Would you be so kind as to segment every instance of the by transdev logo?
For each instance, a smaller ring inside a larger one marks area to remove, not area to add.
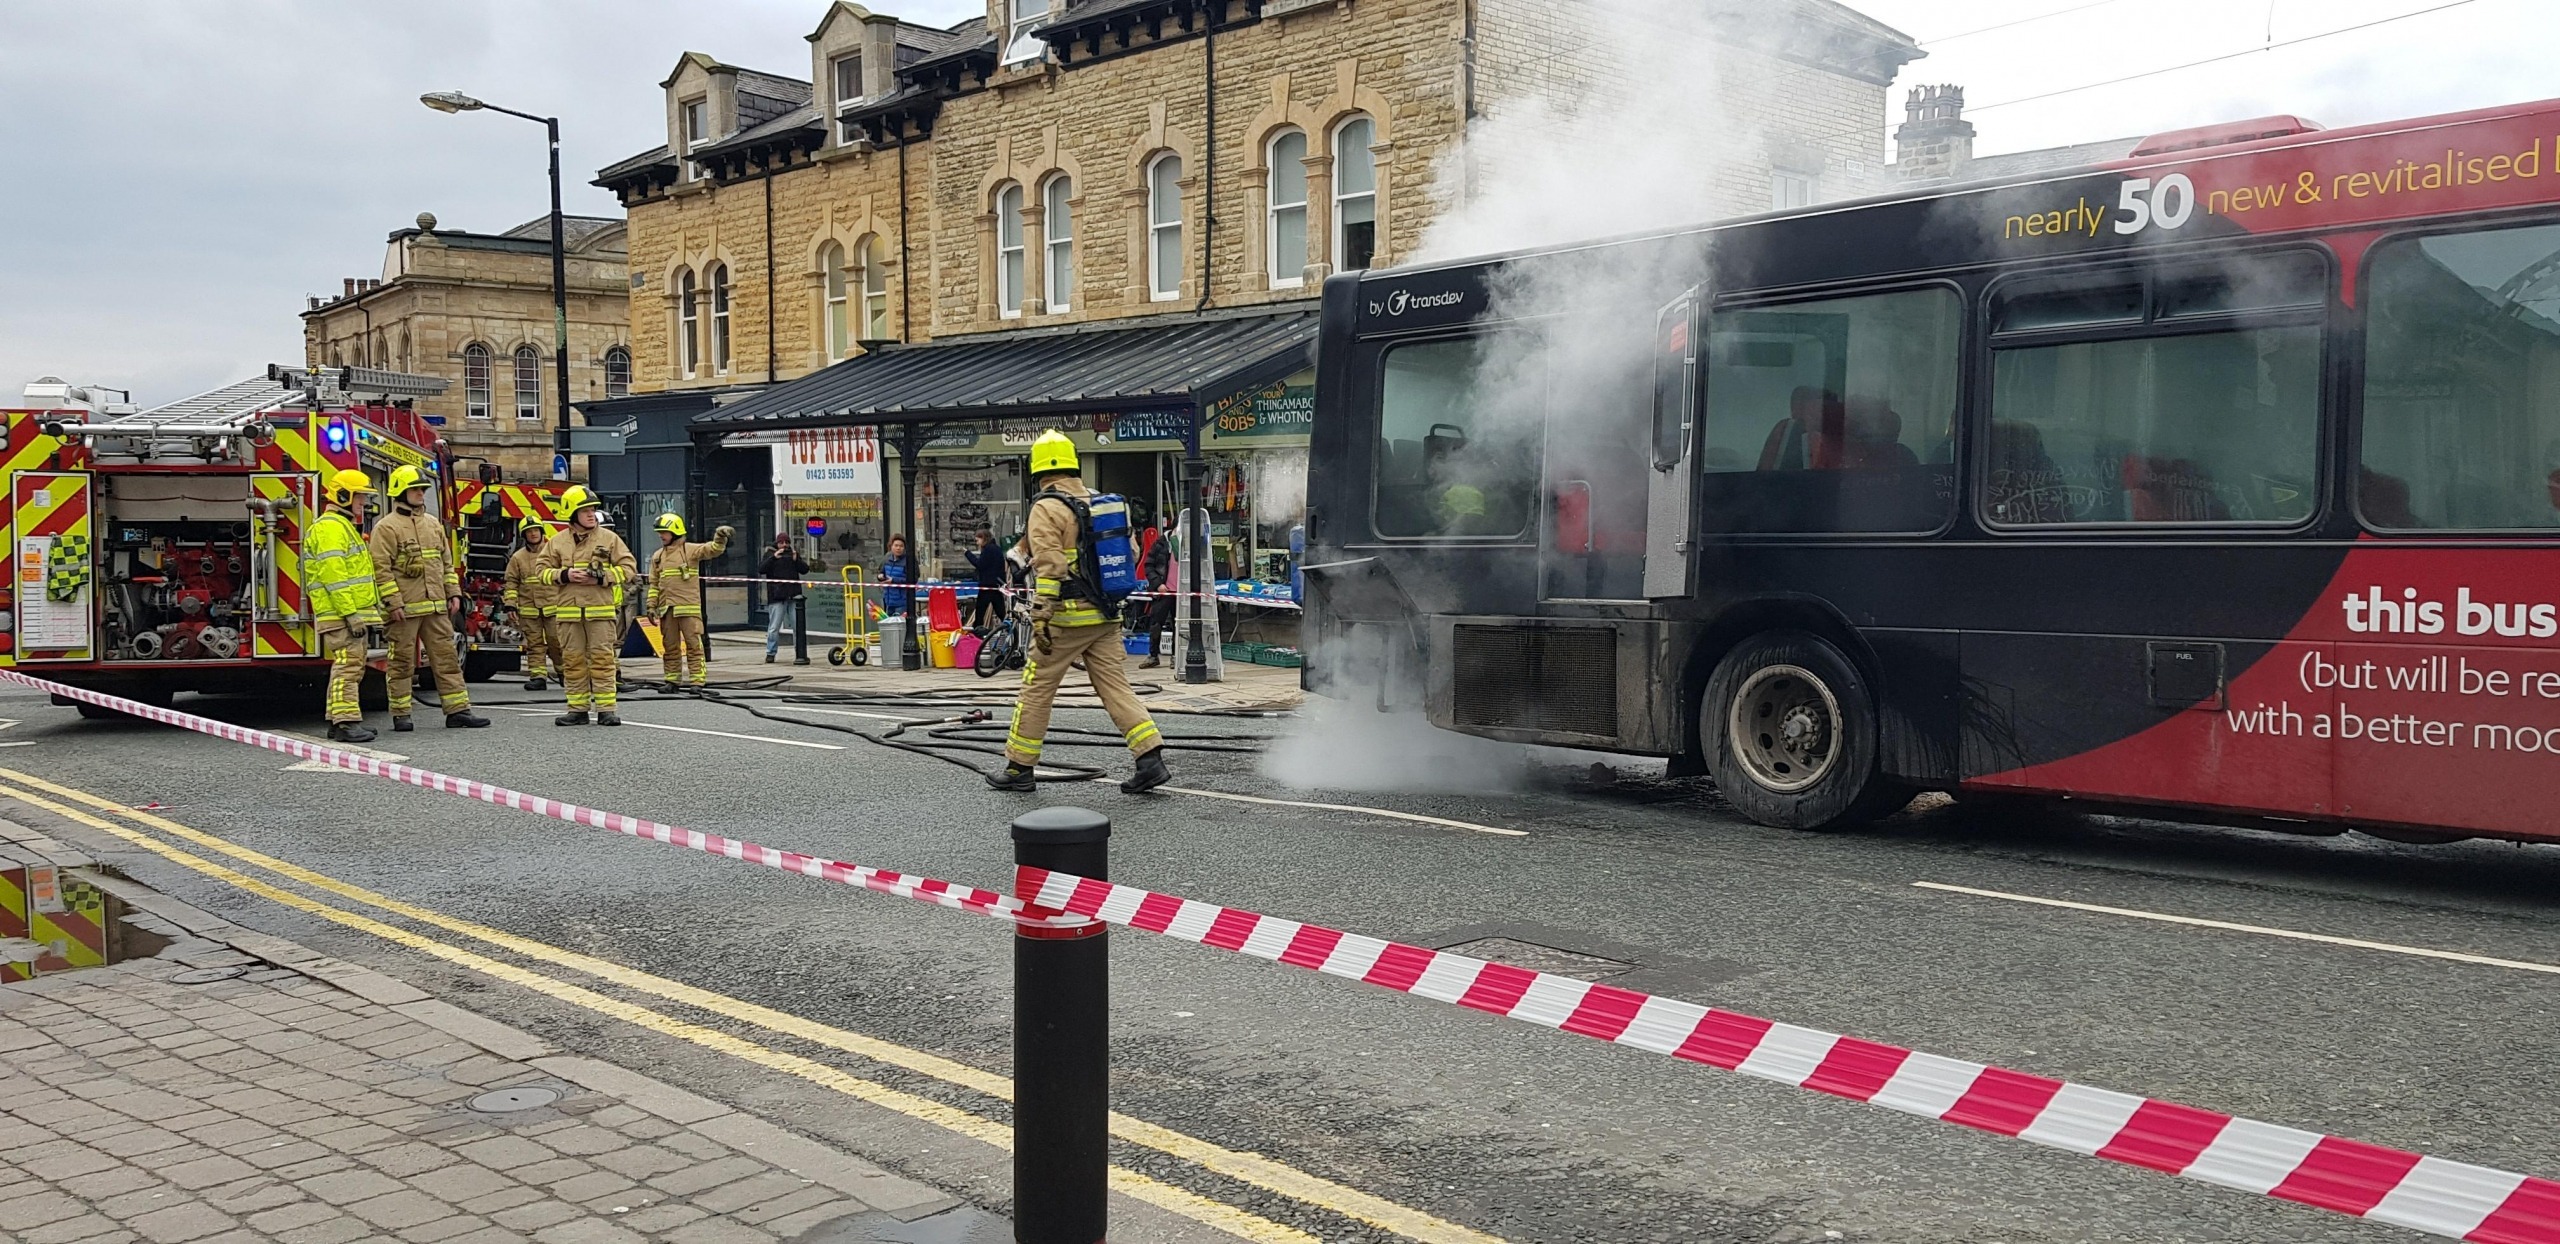
[[[1427,310],[1462,305],[1467,296],[1464,290],[1453,290],[1435,294],[1415,295],[1407,290],[1399,289],[1389,293],[1383,302],[1371,301],[1367,307],[1371,314],[1392,317],[1402,316],[1409,310]]]

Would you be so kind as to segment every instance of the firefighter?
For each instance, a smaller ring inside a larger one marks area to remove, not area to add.
[[[538,517],[527,516],[519,528],[524,546],[512,554],[505,570],[503,603],[515,611],[517,627],[521,631],[527,691],[541,691],[547,688],[546,674],[551,664],[558,660],[558,644],[553,634],[551,613],[556,604],[557,589],[540,581],[537,566],[539,551],[553,530]]]
[[[1036,790],[1034,767],[1042,752],[1052,705],[1068,668],[1081,659],[1091,684],[1136,757],[1135,774],[1120,785],[1123,792],[1140,793],[1169,781],[1159,729],[1128,686],[1116,603],[1104,594],[1091,552],[1094,535],[1084,501],[1091,494],[1082,481],[1073,441],[1060,431],[1046,430],[1031,447],[1030,468],[1035,494],[1028,511],[1026,538],[1036,584],[1028,612],[1036,633],[1007,738],[1007,766],[985,780],[996,790],[1023,792]]]
[[[546,540],[537,558],[538,579],[559,592],[553,618],[569,710],[554,720],[563,727],[588,725],[590,708],[599,726],[622,725],[616,709],[620,634],[619,604],[624,586],[637,580],[637,559],[619,536],[603,527],[601,501],[585,486],[573,486],[563,496],[559,506],[571,514],[569,529]]]
[[[312,525],[304,541],[302,572],[323,654],[331,661],[325,704],[329,740],[361,744],[376,739],[377,733],[363,724],[359,693],[368,655],[368,628],[384,624],[374,566],[362,531],[363,509],[373,482],[361,471],[348,469],[334,472],[325,483],[323,513]]]
[[[416,467],[404,465],[392,470],[387,489],[393,512],[377,520],[369,544],[388,621],[386,631],[389,656],[386,674],[394,732],[410,732],[418,647],[423,641],[448,728],[483,728],[491,723],[472,711],[457,652],[454,613],[462,604],[460,579],[453,564],[451,536],[429,508],[434,490],[427,476]]]
[[[707,684],[707,660],[700,574],[702,563],[724,556],[734,532],[730,526],[719,527],[710,543],[689,542],[682,517],[668,512],[655,521],[661,547],[653,553],[649,568],[649,606],[660,625],[665,680],[661,690],[671,694],[686,686],[700,688]]]

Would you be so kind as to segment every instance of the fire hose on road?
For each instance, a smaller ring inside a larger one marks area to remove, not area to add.
[[[1013,895],[812,856],[590,808],[0,670],[1,679],[131,715],[409,785],[1014,923],[1024,943],[1081,943],[1105,924],[1132,928],[1982,1131],[2478,1244],[2560,1244],[2560,1182],[2015,1071],[1175,896],[1058,869],[1026,850]]]

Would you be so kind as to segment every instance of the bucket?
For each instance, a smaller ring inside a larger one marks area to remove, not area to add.
[[[953,651],[956,668],[974,668],[978,652],[983,643],[981,637],[973,633],[960,632]]]
[[[954,631],[934,631],[928,633],[930,663],[933,668],[948,669],[956,667],[955,643],[964,632]]]

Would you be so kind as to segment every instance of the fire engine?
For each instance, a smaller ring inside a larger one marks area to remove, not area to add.
[[[265,376],[150,410],[100,400],[105,391],[44,379],[26,387],[24,409],[0,410],[0,475],[6,475],[9,551],[15,570],[0,588],[0,662],[68,684],[163,704],[181,690],[226,693],[321,685],[327,676],[299,573],[303,531],[317,515],[319,481],[331,471],[359,467],[380,486],[397,465],[428,472],[465,581],[465,606],[456,627],[466,678],[477,682],[521,666],[520,635],[500,601],[503,569],[522,517],[557,518],[552,501],[560,487],[454,480],[455,462],[433,423],[406,403],[444,390],[443,380],[367,368],[271,368]],[[84,716],[107,711],[81,703]]]

